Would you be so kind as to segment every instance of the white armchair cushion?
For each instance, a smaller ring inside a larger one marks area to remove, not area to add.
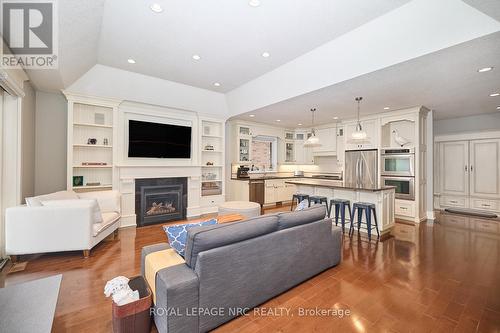
[[[54,207],[79,207],[92,206],[92,211],[93,223],[98,224],[103,222],[103,217],[100,208],[96,199],[76,199],[72,200],[45,200],[41,202],[43,206]]]
[[[78,199],[78,195],[73,191],[59,191],[52,193],[38,196],[25,198],[26,203],[28,207],[37,207],[42,206],[42,201],[57,200],[71,200]]]
[[[106,229],[120,218],[120,214],[115,212],[103,212],[102,215],[103,221],[100,223],[95,223],[93,226],[93,236],[95,237],[100,234],[100,233]]]
[[[120,192],[113,190],[106,191],[96,191],[80,193],[78,195],[79,198],[84,199],[96,199],[99,205],[102,212],[112,212],[121,213],[120,196]]]

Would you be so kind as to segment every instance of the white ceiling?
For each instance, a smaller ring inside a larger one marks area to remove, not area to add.
[[[188,0],[178,1],[156,0],[165,10],[157,15],[148,8],[148,2],[132,0],[106,0],[103,23],[99,46],[98,61],[102,64],[216,91],[227,92],[383,14],[400,6],[410,0],[317,0],[311,1],[261,0],[261,7],[254,8],[248,5],[248,0]],[[196,61],[192,59],[193,54],[201,55],[201,60]],[[128,57],[136,60],[136,64],[127,64]],[[267,58],[260,56],[264,52],[269,52],[271,56]],[[219,82],[222,86],[214,87],[213,82]]]
[[[133,0],[60,0],[59,5],[59,56],[60,66],[58,70],[32,70],[27,72],[37,90],[58,91],[68,87],[97,64],[105,65],[158,78],[225,93],[278,68],[326,43],[350,32],[377,18],[385,18],[389,12],[395,13],[411,3],[420,3],[432,7],[435,0],[294,0],[261,0],[262,4],[258,9],[250,7],[247,0],[186,0],[180,1],[158,0],[139,1]],[[422,104],[435,109],[438,118],[493,112],[500,102],[482,98],[486,92],[499,87],[500,60],[499,39],[497,34],[443,50],[365,75],[255,111],[257,120],[273,122],[280,117],[284,126],[295,126],[300,122],[306,124],[310,118],[307,111],[313,105],[318,107],[317,115],[321,122],[329,121],[334,114],[344,118],[354,113],[353,97],[357,95],[365,96],[362,113],[380,112],[383,106],[389,105],[393,109]],[[462,0],[493,18],[500,21],[500,0]],[[483,65],[497,66],[493,72],[479,75],[474,70]],[[148,7],[153,2],[159,2],[165,10],[159,14],[153,13]],[[192,54],[200,54],[201,60],[193,61]],[[133,65],[127,63],[127,58],[134,58],[137,63]],[[272,55],[268,58],[260,56],[265,50]],[[213,82],[221,82],[221,87],[214,87]],[[459,0],[446,0],[448,4]]]
[[[355,117],[356,107],[355,96],[363,96],[360,114],[365,115],[384,112],[384,107],[389,107],[393,110],[422,105],[435,110],[435,118],[440,119],[492,112],[498,112],[495,107],[500,105],[500,97],[490,97],[489,94],[500,90],[500,32],[452,47],[337,84],[251,112],[246,113],[235,118],[261,122],[286,127],[296,127],[299,122],[305,127],[310,126],[311,122],[310,107],[317,108],[316,117],[317,123],[332,123],[334,115],[344,120]],[[478,74],[477,69],[488,66],[496,67],[493,71]],[[250,113],[256,117],[250,118]]]

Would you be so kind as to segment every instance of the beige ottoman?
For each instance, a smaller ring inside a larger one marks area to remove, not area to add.
[[[261,208],[260,204],[254,202],[240,201],[229,201],[219,205],[218,210],[218,215],[222,215],[237,214],[244,216],[246,218],[250,218],[262,215],[261,214]]]

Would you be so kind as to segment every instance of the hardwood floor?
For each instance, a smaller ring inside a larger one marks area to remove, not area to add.
[[[262,305],[261,308],[285,308],[291,311],[290,316],[269,316],[253,313],[236,319],[218,328],[216,332],[450,332],[500,332],[500,235],[467,229],[462,225],[457,227],[447,221],[450,215],[439,216],[439,223],[425,223],[411,227],[414,233],[414,243],[391,238],[383,242],[369,241],[356,235],[351,239],[345,235],[343,241],[343,262],[338,266],[326,271]],[[64,253],[35,256],[23,256],[20,260],[29,260],[26,270],[6,275],[5,268],[0,277],[0,285],[7,285],[61,273],[63,277],[53,330],[57,332],[111,332],[111,301],[104,296],[103,287],[108,280],[118,275],[132,276],[139,274],[141,248],[145,245],[166,241],[160,225],[145,228],[120,230],[118,239],[104,242],[95,248],[88,259],[82,258],[81,252]],[[327,316],[299,316],[300,309],[316,309],[349,309],[351,314],[342,318]]]

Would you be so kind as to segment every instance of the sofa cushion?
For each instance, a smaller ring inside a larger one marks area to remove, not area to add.
[[[91,206],[93,215],[93,223],[102,223],[103,219],[97,200],[93,199],[75,199],[73,200],[49,200],[45,201],[45,200],[41,201],[43,206],[56,207],[72,207]]]
[[[180,225],[162,226],[167,235],[168,241],[170,245],[180,256],[184,257],[186,243],[187,237],[187,232],[190,228],[211,225],[217,224],[217,219],[211,219],[211,220],[195,223],[182,224]]]
[[[278,226],[279,230],[285,229],[321,220],[325,219],[326,213],[326,206],[317,204],[304,209],[305,210],[291,212],[281,213],[277,214],[278,220]]]
[[[121,213],[120,200],[120,195],[118,191],[110,190],[105,191],[96,191],[90,192],[78,193],[78,197],[84,199],[96,199],[99,205],[102,212],[114,212]]]
[[[199,227],[188,230],[185,254],[185,259],[188,266],[194,269],[196,264],[198,253],[215,248],[239,242],[267,234],[278,230],[278,219],[276,215],[266,215],[238,222],[221,224],[210,226]]]
[[[102,213],[102,222],[100,223],[94,223],[93,226],[93,236],[95,237],[99,235],[99,234],[110,226],[114,223],[120,218],[120,214],[119,214],[115,212],[106,212]]]
[[[33,197],[29,197],[25,198],[26,203],[28,207],[37,207],[42,206],[42,201],[57,200],[71,200],[78,199],[78,195],[73,191],[60,191],[52,193],[43,195],[41,195]]]

